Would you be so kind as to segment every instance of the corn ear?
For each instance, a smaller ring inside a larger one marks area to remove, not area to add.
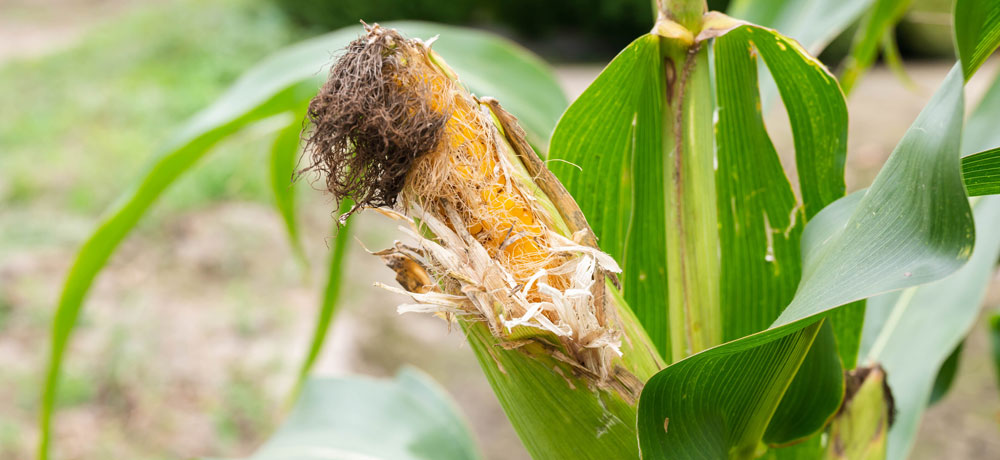
[[[404,39],[397,32],[374,25],[367,28],[367,35],[355,41],[331,71],[331,78],[309,108],[315,128],[308,142],[315,168],[326,172],[329,188],[338,199],[354,198],[360,208],[371,207],[400,222],[400,231],[410,239],[377,253],[395,273],[402,288],[382,287],[408,295],[414,302],[399,306],[400,313],[427,312],[458,323],[468,338],[487,377],[518,434],[534,458],[639,458],[635,429],[637,399],[644,381],[665,365],[620,294],[615,273],[620,271],[616,262],[597,247],[596,240],[575,202],[534,153],[512,115],[504,111],[496,100],[471,96],[442,58],[421,41]]]

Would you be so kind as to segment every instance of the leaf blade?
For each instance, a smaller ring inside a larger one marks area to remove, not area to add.
[[[962,158],[962,165],[963,179],[968,191],[969,196],[991,195],[1000,193],[1000,147],[970,155]]]
[[[662,159],[650,157],[650,152],[660,152],[662,147],[663,99],[659,91],[665,85],[659,54],[658,37],[646,35],[634,41],[614,59],[588,88],[567,110],[558,123],[551,142],[550,159],[565,160],[550,162],[549,166],[577,202],[597,236],[602,248],[620,262],[623,268],[623,294],[663,356],[671,356],[667,299],[664,288],[667,284],[666,271],[662,268],[666,259],[665,197],[663,193],[636,193],[637,190],[664,190]],[[647,267],[661,267],[653,271]]]
[[[344,261],[349,251],[347,244],[351,236],[351,224],[349,220],[341,226],[335,225],[334,243],[330,253],[327,269],[327,276],[308,352],[299,369],[297,380],[291,393],[294,398],[306,380],[325,343],[327,334],[338,309],[343,276]],[[340,207],[340,214],[342,215],[350,210],[355,204],[349,199],[344,199]]]
[[[450,397],[428,376],[411,368],[403,368],[392,380],[361,377],[317,378],[307,382],[295,407],[279,430],[246,460],[308,460],[322,458],[391,459],[410,460],[474,460],[482,458],[467,423]]]
[[[755,24],[775,29],[783,34],[796,40],[811,54],[818,55],[830,42],[868,9],[874,0],[816,0],[810,1],[788,0],[737,0],[732,3],[728,10],[729,14]]]
[[[1000,44],[1000,3],[989,0],[957,0],[954,4],[954,10],[953,15],[955,40],[966,81],[970,79],[990,55]]]
[[[98,272],[104,266],[114,250],[166,188],[200,159],[211,145],[235,131],[243,124],[282,112],[275,106],[282,106],[289,93],[285,90],[257,108],[227,123],[223,123],[195,138],[189,143],[160,158],[136,187],[114,206],[95,231],[81,247],[65,280],[52,322],[51,341],[41,405],[39,459],[47,458],[50,441],[50,431],[60,368],[65,350],[81,309],[85,297]]]
[[[298,230],[295,199],[294,178],[300,143],[300,133],[302,129],[301,117],[294,117],[293,121],[287,126],[279,131],[273,142],[270,154],[269,176],[270,184],[276,207],[283,220],[290,246],[304,268],[308,269],[309,263]],[[295,110],[295,114],[301,113]]]
[[[892,34],[892,29],[899,21],[909,6],[912,0],[876,0],[870,11],[862,22],[860,33],[856,36],[847,59],[846,67],[841,75],[840,82],[845,92],[849,94],[856,83],[868,68],[872,65],[876,58],[880,41],[884,36]]]
[[[867,362],[880,363],[886,370],[896,403],[897,417],[889,433],[888,459],[905,459],[915,438],[921,415],[929,403],[937,372],[974,324],[996,261],[1000,254],[1000,233],[989,231],[1000,224],[1000,197],[981,198],[975,207],[977,234],[976,247],[969,262],[953,275],[936,282],[906,290],[886,304],[890,307],[872,313],[885,315],[885,321],[879,329],[866,328],[866,333],[876,334],[866,357]],[[921,356],[920,360],[914,360],[912,356]]]

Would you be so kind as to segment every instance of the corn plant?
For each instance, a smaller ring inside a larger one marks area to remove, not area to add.
[[[935,383],[971,326],[1000,252],[1000,200],[985,195],[1000,193],[1000,139],[995,120],[1000,111],[1000,79],[966,121],[963,87],[1000,43],[1000,1],[957,0],[954,11],[958,62],[868,188],[845,196],[847,109],[841,84],[813,55],[867,11],[842,78],[847,90],[873,61],[877,47],[908,3],[899,1],[734,2],[729,15],[707,11],[703,0],[660,0],[652,30],[626,47],[568,109],[546,66],[524,51],[484,33],[421,23],[393,23],[346,30],[299,44],[249,72],[220,101],[192,120],[140,184],[118,205],[83,248],[67,280],[54,323],[52,356],[43,407],[41,457],[45,457],[59,365],[88,286],[116,246],[163,190],[220,139],[252,121],[292,113],[276,141],[272,167],[277,203],[296,248],[294,201],[285,179],[293,173],[303,110],[309,115],[307,156],[341,204],[342,220],[371,207],[398,221],[410,241],[376,253],[397,273],[398,290],[414,299],[399,311],[433,313],[460,325],[517,433],[533,458],[851,458],[906,458]],[[285,427],[252,458],[478,458],[468,430],[445,396],[424,377],[406,370],[393,383],[347,380],[310,382]],[[762,109],[778,94],[794,135],[795,177],[782,168],[763,121]],[[304,377],[318,353],[334,311],[346,230],[339,232],[312,347],[300,374]],[[317,96],[317,71],[333,49],[346,47]]]

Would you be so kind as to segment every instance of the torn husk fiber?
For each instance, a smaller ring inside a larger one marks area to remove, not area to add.
[[[350,44],[332,68],[329,80],[309,106],[309,117],[314,127],[306,143],[315,169],[325,173],[328,188],[339,201],[349,197],[357,203],[354,209],[375,208],[401,222],[400,230],[417,243],[396,242],[394,247],[377,253],[396,274],[402,289],[382,286],[408,295],[414,302],[399,306],[399,312],[430,312],[461,325],[508,417],[534,458],[639,458],[635,432],[636,402],[643,383],[664,364],[616,287],[618,264],[596,246],[595,238],[574,201],[528,145],[516,120],[491,99],[477,99],[463,88],[454,72],[424,42],[403,38],[398,32],[375,25],[366,27],[366,34]]]

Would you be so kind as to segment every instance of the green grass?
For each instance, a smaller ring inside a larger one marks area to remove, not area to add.
[[[182,121],[207,105],[242,72],[267,54],[302,37],[270,3],[245,0],[218,0],[207,2],[180,0],[138,10],[96,27],[75,46],[45,57],[8,62],[0,66],[0,133],[0,206],[10,209],[24,207],[58,209],[93,218],[138,178],[149,159]],[[213,200],[232,198],[267,199],[265,155],[269,142],[247,141],[262,134],[251,133],[220,146],[220,150],[166,198],[165,209],[185,208]]]

